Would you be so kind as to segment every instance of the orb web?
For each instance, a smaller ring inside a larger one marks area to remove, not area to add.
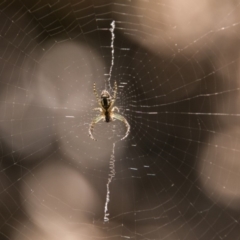
[[[69,0],[63,1],[42,0],[38,1],[10,0],[0,2],[0,62],[0,151],[1,155],[0,226],[1,239],[126,239],[239,239],[240,193],[239,182],[240,178],[239,73],[239,1],[212,2],[204,1],[197,5],[189,1],[120,1],[116,0],[86,1]],[[99,122],[94,129],[94,136],[99,140],[95,142],[88,137],[88,127],[96,113],[93,108],[98,107],[93,91],[94,81],[98,91],[109,88],[111,95],[115,80],[118,86],[118,96],[115,104],[132,127],[129,136],[121,142],[126,130],[124,123],[117,120],[111,123]],[[105,187],[110,178],[112,183]],[[105,198],[109,190],[109,198]]]

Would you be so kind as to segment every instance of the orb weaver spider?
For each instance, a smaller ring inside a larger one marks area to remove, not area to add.
[[[99,115],[94,119],[92,121],[89,127],[89,134],[90,138],[96,141],[96,140],[93,136],[93,131],[95,124],[102,120],[106,122],[114,121],[117,119],[123,122],[124,122],[125,125],[127,129],[125,135],[120,139],[122,140],[126,138],[129,134],[130,130],[130,126],[128,122],[123,116],[119,114],[114,112],[115,110],[119,113],[119,108],[115,106],[113,106],[116,100],[117,92],[117,83],[115,82],[114,84],[113,97],[111,96],[107,90],[103,90],[99,99],[99,96],[96,90],[96,85],[94,82],[93,86],[93,90],[96,97],[97,101],[100,106],[100,107],[92,109],[94,110],[98,110],[100,111],[100,115]]]

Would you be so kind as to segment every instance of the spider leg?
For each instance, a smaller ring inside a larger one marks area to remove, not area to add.
[[[96,84],[94,82],[93,87],[93,91],[96,97],[97,101],[101,101],[100,100],[99,96],[96,90]]]
[[[95,108],[92,110],[100,110],[98,111],[102,112],[102,109],[100,108]]]
[[[99,122],[100,120],[104,119],[104,115],[100,114],[102,115],[97,116],[91,123],[89,127],[89,134],[90,138],[96,141],[96,140],[93,136],[93,131],[95,124]]]
[[[117,84],[115,80],[114,85],[114,87],[112,100],[110,105],[108,109],[111,110],[116,100],[117,94]]]
[[[116,112],[119,112],[119,108],[115,106],[112,108],[112,112],[116,110],[118,111]]]
[[[113,118],[115,118],[125,123],[125,125],[127,129],[127,130],[124,137],[120,139],[123,140],[129,135],[130,130],[130,126],[127,120],[126,119],[126,118],[119,114],[115,113],[113,114]]]
[[[113,98],[115,102],[117,95],[117,83],[115,80],[114,85],[114,92],[113,90],[114,94],[113,92]]]
[[[96,97],[98,103],[101,107],[101,101],[98,94],[96,90],[96,85],[94,82],[93,87],[93,91]]]

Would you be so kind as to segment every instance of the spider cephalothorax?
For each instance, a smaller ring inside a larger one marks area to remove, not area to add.
[[[93,89],[99,105],[101,106],[98,108],[94,108],[94,110],[98,110],[101,112],[91,123],[89,127],[89,133],[90,137],[94,140],[96,140],[93,136],[92,132],[93,134],[94,125],[101,120],[105,120],[105,122],[109,122],[113,120],[117,119],[124,122],[126,126],[127,130],[125,135],[121,140],[125,139],[128,135],[130,131],[130,126],[126,119],[121,115],[114,112],[116,109],[119,113],[119,109],[115,106],[114,108],[113,106],[115,102],[117,93],[117,85],[115,81],[114,86],[113,97],[111,96],[107,90],[103,90],[101,94],[100,99],[96,90],[95,82]]]

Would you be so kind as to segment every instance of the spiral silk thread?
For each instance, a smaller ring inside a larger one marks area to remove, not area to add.
[[[104,222],[109,222],[109,218],[108,205],[110,201],[110,185],[112,181],[112,180],[114,177],[116,172],[115,171],[115,143],[113,143],[112,153],[110,158],[109,167],[110,171],[107,183],[106,185],[107,189],[105,205],[104,212]]]

